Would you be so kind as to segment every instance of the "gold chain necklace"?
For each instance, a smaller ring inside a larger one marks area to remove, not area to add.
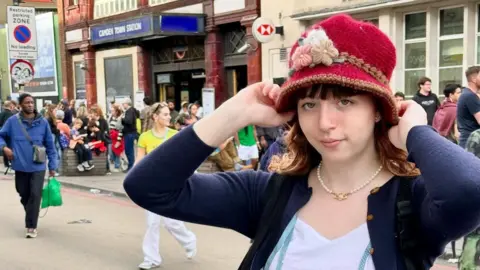
[[[356,188],[351,190],[351,191],[344,193],[337,193],[327,187],[324,182],[321,176],[320,171],[322,163],[323,162],[320,162],[317,168],[317,176],[320,183],[325,191],[333,196],[336,200],[341,201],[345,200],[352,194],[357,192],[365,187],[372,182],[381,171],[383,168],[382,164],[368,181],[364,182],[363,184]]]

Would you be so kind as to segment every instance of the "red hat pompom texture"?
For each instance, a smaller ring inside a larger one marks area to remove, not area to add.
[[[289,78],[283,85],[279,96],[276,102],[276,111],[285,112],[293,109],[297,106],[288,99],[296,90],[306,88],[316,84],[334,84],[352,88],[356,90],[369,92],[377,97],[382,103],[382,114],[387,123],[394,124],[398,123],[398,114],[389,83],[396,64],[396,53],[394,45],[388,37],[373,24],[355,20],[349,16],[344,14],[334,16],[316,24],[302,34],[291,50],[289,60]]]

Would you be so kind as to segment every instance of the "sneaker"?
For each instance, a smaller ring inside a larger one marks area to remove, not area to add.
[[[187,260],[188,259],[192,259],[196,256],[197,250],[196,248],[191,249],[187,248],[186,251]]]
[[[85,170],[89,171],[92,170],[95,166],[90,164],[90,163],[86,161],[87,162],[83,162],[82,165],[85,169]]]
[[[85,169],[83,165],[81,164],[80,163],[77,167],[78,171],[83,172],[85,171]]]
[[[36,238],[37,236],[37,230],[35,229],[27,229],[26,238]]]
[[[143,262],[138,266],[139,268],[140,269],[145,270],[152,269],[160,267],[160,265],[159,264],[155,264],[150,262],[145,261]]]

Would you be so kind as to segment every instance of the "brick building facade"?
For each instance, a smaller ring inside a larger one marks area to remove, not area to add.
[[[201,88],[215,88],[215,108],[246,85],[261,80],[261,47],[253,37],[251,29],[254,20],[259,17],[260,7],[259,0],[80,0],[64,0],[58,2],[61,48],[62,69],[65,75],[62,79],[64,96],[73,99],[85,100],[88,105],[97,104],[108,106],[108,100],[129,96],[133,99],[143,94],[159,101],[174,99],[178,107],[182,101],[191,102],[202,99]],[[246,53],[237,51],[247,42],[252,45]],[[117,27],[128,33],[118,33]]]

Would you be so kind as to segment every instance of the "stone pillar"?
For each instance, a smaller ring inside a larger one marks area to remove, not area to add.
[[[250,44],[251,48],[247,52],[247,63],[248,83],[249,85],[258,82],[262,81],[262,69],[261,62],[262,64],[261,48],[261,44],[253,38],[252,30],[253,20],[249,20],[247,21],[242,21],[242,26],[246,27],[246,42]]]
[[[152,72],[150,63],[151,56],[150,58],[150,53],[145,49],[139,46],[138,45],[137,54],[138,79],[138,90],[140,91],[144,91],[146,97],[148,96],[153,98],[151,88],[152,82],[151,84]]]
[[[86,82],[85,83],[86,90],[87,108],[97,103],[97,99],[96,76],[96,59],[95,50],[91,47],[82,50],[84,55],[84,61],[86,69],[85,72],[85,78]]]
[[[205,41],[205,70],[206,78],[205,87],[214,88],[215,90],[215,108],[219,107],[222,103],[228,99],[228,92],[225,86],[224,52],[223,49],[223,36],[216,27],[212,27],[209,29],[207,29],[207,35]]]

